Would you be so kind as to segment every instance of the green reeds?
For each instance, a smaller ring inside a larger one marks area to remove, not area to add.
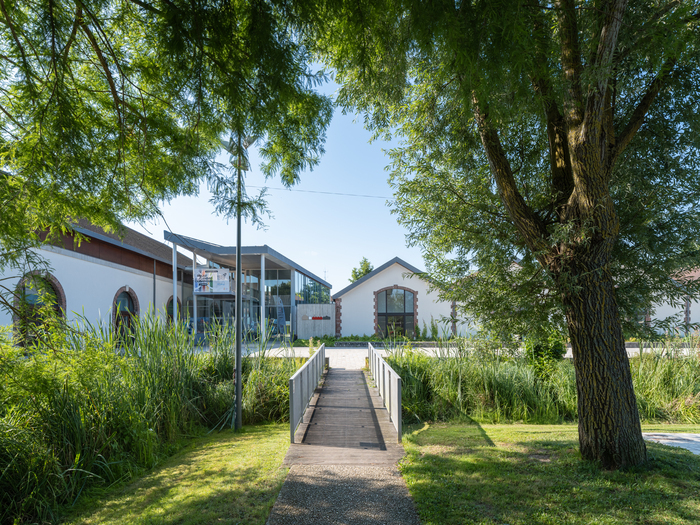
[[[394,349],[386,359],[402,378],[402,400],[404,417],[407,422],[427,420],[444,420],[468,417],[485,422],[518,422],[544,424],[577,420],[577,405],[575,373],[572,361],[567,360],[555,361],[546,377],[539,377],[523,356],[513,349],[471,340],[438,341],[434,357],[419,351],[404,348]],[[700,423],[700,360],[696,343],[672,343],[658,346],[652,351],[647,347],[639,357],[631,357],[630,362],[641,420],[685,423]]]
[[[182,324],[167,324],[151,315],[135,321],[130,335],[117,340],[111,326],[91,324],[84,319],[76,325],[53,330],[28,351],[13,347],[5,337],[0,344],[0,523],[55,521],[56,508],[72,504],[90,485],[115,483],[129,478],[144,468],[149,468],[176,449],[180,438],[206,430],[230,426],[235,394],[235,334],[231,325],[216,326],[207,334],[205,348],[194,347],[194,338]],[[265,351],[245,357],[242,363],[244,423],[267,420],[280,421],[288,417],[288,379],[300,365],[293,359],[267,359]],[[264,340],[258,343],[264,351],[269,343]]]

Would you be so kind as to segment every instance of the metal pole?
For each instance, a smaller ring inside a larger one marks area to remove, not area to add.
[[[294,338],[297,330],[296,307],[296,288],[295,284],[296,278],[296,270],[292,269],[290,272],[291,279],[290,282],[290,346],[293,346]]]
[[[198,321],[197,302],[197,297],[195,293],[196,283],[196,265],[197,257],[196,250],[193,250],[193,268],[192,272],[193,280],[193,291],[192,295],[193,307],[193,321],[194,325],[193,329],[194,339],[194,345],[196,348],[197,336],[197,325]]]
[[[156,314],[156,261],[154,258],[153,263],[153,308],[154,318]]]
[[[265,337],[266,333],[266,323],[265,312],[266,308],[265,299],[265,255],[261,253],[261,276],[259,285],[260,289],[260,320],[261,338]],[[261,341],[265,341],[262,338]]]
[[[173,325],[176,326],[177,321],[178,317],[177,304],[177,246],[174,242],[173,245],[172,261],[173,283]]]
[[[238,138],[238,158],[237,181],[237,230],[236,253],[236,275],[235,279],[236,287],[235,310],[235,319],[236,385],[235,389],[236,413],[235,426],[236,430],[241,429],[242,425],[242,405],[241,401],[242,393],[242,366],[241,362],[242,358],[241,346],[242,316],[241,257],[241,164],[242,160],[241,155],[241,135],[239,131]]]

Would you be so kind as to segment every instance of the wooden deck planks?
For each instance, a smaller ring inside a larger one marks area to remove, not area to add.
[[[404,449],[397,441],[396,431],[376,389],[370,386],[362,370],[329,369],[322,386],[318,389],[307,410],[295,436],[296,443],[291,445],[284,462],[288,465],[324,465],[393,466],[404,456]]]

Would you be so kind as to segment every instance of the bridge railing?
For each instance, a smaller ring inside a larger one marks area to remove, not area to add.
[[[289,380],[290,436],[290,442],[294,444],[294,436],[298,426],[301,422],[305,411],[323,374],[325,363],[325,344],[322,344],[313,355]]]
[[[368,342],[368,357],[370,372],[377,386],[380,395],[389,413],[390,419],[397,430],[398,442],[401,443],[402,431],[402,381],[400,377],[374,348],[372,344]]]

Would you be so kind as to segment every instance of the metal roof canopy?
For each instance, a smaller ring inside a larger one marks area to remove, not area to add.
[[[265,256],[265,269],[293,269],[317,281],[328,288],[332,288],[331,284],[320,278],[268,246],[241,246],[241,263],[243,269],[253,270],[261,268],[260,259],[261,254]],[[236,246],[223,246],[167,231],[167,229],[164,233],[164,239],[190,250],[196,250],[197,254],[202,256],[218,264],[224,265],[230,268],[235,268],[236,258]]]

